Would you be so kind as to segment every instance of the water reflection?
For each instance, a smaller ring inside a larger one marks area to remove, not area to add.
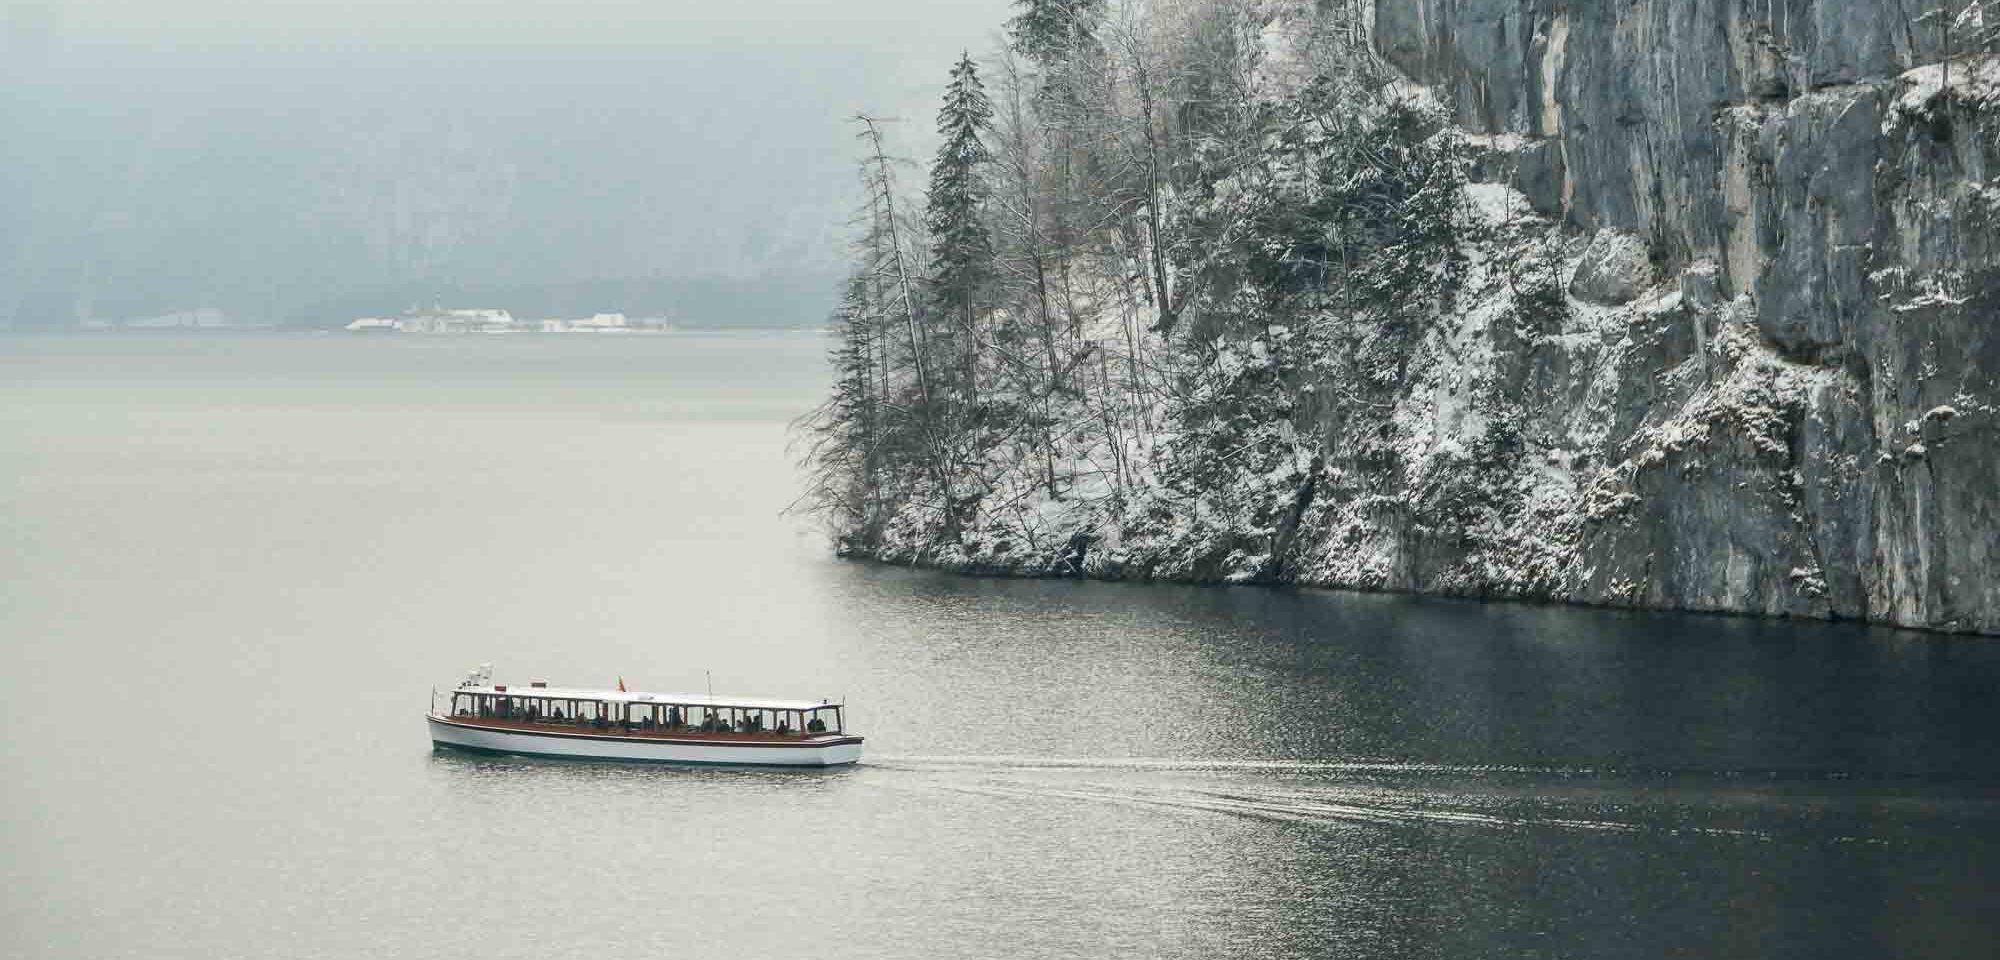
[[[969,932],[1005,938],[1015,956],[1126,951],[1176,957],[1247,951],[1276,956],[1656,955],[1686,952],[1800,955],[1896,949],[1914,923],[1960,945],[1997,931],[1978,905],[2000,859],[2000,812],[1988,726],[1937,724],[1993,710],[1984,700],[1958,700],[1960,676],[1994,675],[1991,647],[1850,628],[1321,593],[965,579],[861,564],[813,567],[835,648],[860,666],[853,701],[869,704],[870,762],[826,783],[812,802],[831,832],[808,842],[702,805],[710,793],[741,814],[798,789],[782,777],[706,780],[635,774],[636,792],[714,830],[760,830],[759,855],[822,844],[832,859],[775,861],[786,870],[816,868],[867,892],[867,936],[917,952],[960,948]],[[802,906],[813,925],[840,931],[843,916]]]
[[[886,669],[869,687],[894,692],[906,664],[921,664],[934,683],[929,704],[894,696],[897,714],[882,718],[892,739],[949,737],[959,752],[1021,754],[1007,743],[1035,743],[1039,752],[1189,758],[1381,759],[1482,766],[1991,780],[2000,769],[1990,725],[1966,722],[1994,708],[1973,689],[1999,666],[1993,645],[1828,624],[1795,624],[1283,590],[1208,590],[1161,586],[963,579],[855,565],[831,571],[827,617],[865,635]],[[963,705],[968,716],[1018,716],[1023,722],[999,739],[985,738],[937,711]]]

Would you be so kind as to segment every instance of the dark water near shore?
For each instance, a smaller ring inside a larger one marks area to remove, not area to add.
[[[1266,590],[978,580],[832,561],[817,538],[776,514],[793,493],[783,424],[818,398],[822,343],[809,335],[458,339],[166,335],[0,339],[0,777],[0,939],[21,957],[1077,956],[1989,956],[2000,933],[2000,643],[1822,625]],[[505,677],[658,689],[723,688],[797,697],[846,696],[869,751],[863,767],[809,774],[567,764],[432,753],[420,717],[430,691],[483,659]]]

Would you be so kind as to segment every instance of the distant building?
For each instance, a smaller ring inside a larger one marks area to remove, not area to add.
[[[379,316],[366,316],[347,325],[349,330],[399,330],[405,334],[503,334],[515,329],[514,314],[490,308],[475,308],[471,310],[448,310],[434,307],[434,310],[409,310],[393,321]]]
[[[428,311],[413,310],[406,313],[397,321],[397,329],[406,332],[437,334],[506,332],[515,329],[515,321],[509,312],[503,309],[475,308],[471,309],[435,309]]]
[[[516,320],[508,310],[491,308],[445,309],[440,306],[429,310],[411,309],[398,318],[362,317],[350,322],[344,329],[357,332],[401,332],[435,334],[498,333],[504,332],[597,333],[658,332],[666,325],[655,319],[644,319],[634,324],[623,312],[599,313],[583,319],[564,319]]]
[[[623,332],[633,329],[624,313],[598,313],[588,318],[580,319],[547,319],[540,321],[539,328],[543,333],[586,333]]]
[[[228,316],[220,309],[205,307],[189,310],[180,310],[155,316],[123,320],[122,326],[133,328],[217,328],[231,325]]]

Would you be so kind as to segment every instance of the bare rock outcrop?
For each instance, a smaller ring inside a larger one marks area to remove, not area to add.
[[[1585,251],[1569,286],[1570,296],[1596,304],[1617,306],[1632,302],[1654,282],[1653,267],[1644,241],[1637,236],[1607,229],[1599,231]]]
[[[1576,535],[1577,567],[1550,595],[1588,602],[1854,618],[1949,630],[2000,632],[2000,436],[2000,57],[1974,51],[1943,65],[1939,31],[1916,26],[1931,4],[1907,0],[1642,0],[1614,4],[1551,0],[1381,0],[1376,7],[1377,50],[1407,75],[1437,91],[1469,132],[1519,135],[1512,181],[1536,210],[1593,239],[1569,290],[1578,300],[1609,307],[1631,302],[1652,272],[1681,278],[1676,302],[1653,313],[1701,339],[1698,378],[1669,363],[1677,349],[1641,330],[1629,346],[1664,366],[1624,365],[1600,412],[1615,425],[1600,447],[1564,454],[1604,457]],[[1583,371],[1545,373],[1551,397]],[[1530,412],[1530,419],[1577,415],[1557,403]]]

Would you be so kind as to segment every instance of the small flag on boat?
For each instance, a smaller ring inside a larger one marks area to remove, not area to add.
[[[619,692],[626,692],[625,684],[621,675],[618,679],[618,687]]]

